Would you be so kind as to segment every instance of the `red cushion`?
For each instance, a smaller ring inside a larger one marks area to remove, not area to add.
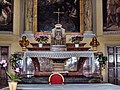
[[[51,75],[49,80],[50,84],[63,84],[64,81],[62,76],[59,74],[53,74]]]

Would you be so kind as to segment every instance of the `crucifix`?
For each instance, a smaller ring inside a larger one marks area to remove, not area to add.
[[[53,12],[53,13],[57,13],[58,15],[58,23],[59,25],[60,18],[60,14],[64,14],[64,12],[60,12],[60,11],[59,7],[57,12]]]

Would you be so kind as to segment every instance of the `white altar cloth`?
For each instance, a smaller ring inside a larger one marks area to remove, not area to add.
[[[75,57],[79,57],[77,58],[83,57],[87,57],[91,59],[92,59],[92,63],[94,63],[95,62],[94,53],[93,51],[27,51],[24,53],[23,60],[23,64],[24,68],[23,66],[23,72],[27,72],[26,71],[27,66],[26,68],[27,64],[27,58],[34,57],[38,57],[51,58],[54,59],[52,58],[61,59]],[[94,72],[94,68],[95,68],[93,64],[92,68],[92,72]]]
[[[92,57],[90,58],[94,59],[94,55],[93,51],[26,51],[24,54],[24,58],[29,57],[40,57],[53,58],[65,58],[78,57]]]

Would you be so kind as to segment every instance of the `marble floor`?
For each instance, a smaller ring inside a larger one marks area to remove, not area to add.
[[[69,84],[59,85],[55,85],[41,84],[18,84],[17,89],[18,90],[120,90],[120,86],[119,85],[115,85],[107,83],[103,84]],[[2,89],[0,90],[9,90],[9,88],[7,87]]]

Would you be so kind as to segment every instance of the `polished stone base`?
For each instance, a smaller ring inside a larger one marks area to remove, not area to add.
[[[91,77],[79,76],[66,76],[62,75],[64,76],[65,84],[75,84],[88,83],[100,83],[100,78]],[[34,77],[26,78],[22,78],[21,82],[19,83],[24,84],[48,84],[49,82],[48,83],[49,79],[49,76],[42,76],[38,77]]]

